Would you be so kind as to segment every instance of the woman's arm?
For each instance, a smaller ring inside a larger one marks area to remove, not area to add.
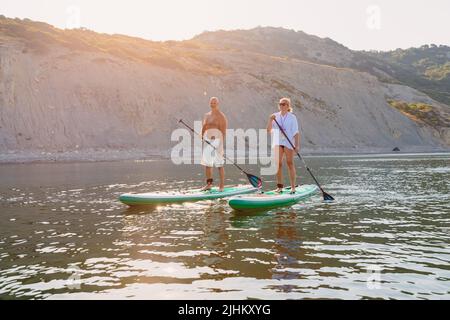
[[[298,152],[300,151],[300,135],[299,124],[297,118],[294,116],[295,121],[293,121],[293,132],[295,132],[294,137],[294,141],[295,151]]]
[[[294,140],[295,140],[294,144],[295,148],[295,151],[299,152],[300,150],[300,134],[297,132],[294,136]]]
[[[275,113],[274,115],[273,113],[269,118],[267,126],[267,128],[266,128],[269,133],[271,133],[272,129],[272,125],[273,121],[276,117]]]

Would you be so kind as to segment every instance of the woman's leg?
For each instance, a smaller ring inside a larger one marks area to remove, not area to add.
[[[296,171],[294,163],[294,151],[290,149],[286,148],[285,147],[286,161],[289,173],[291,188],[291,192],[295,192],[296,178]]]
[[[276,176],[277,184],[278,185],[282,185],[283,183],[282,164],[284,153],[284,148],[281,146],[277,146],[276,149],[278,154],[277,155],[276,154],[278,163],[277,164],[278,167]],[[281,191],[281,188],[277,188],[280,190],[277,191]]]

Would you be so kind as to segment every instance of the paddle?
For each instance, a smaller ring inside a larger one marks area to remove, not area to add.
[[[241,167],[224,155],[222,155],[223,157],[229,161],[242,172],[246,175],[250,183],[253,187],[260,188],[262,187],[262,180],[258,177],[254,175],[248,173],[244,170]],[[209,141],[205,139],[198,133],[181,119],[178,122],[183,124],[184,125],[191,131],[195,134],[197,134],[201,139],[207,143],[217,151],[216,147],[212,145]]]
[[[334,198],[323,190],[318,181],[315,177],[299,152],[295,152],[302,161],[307,170],[314,180],[317,185],[321,191],[323,195],[324,200],[328,201],[332,201],[335,199]],[[279,124],[275,118],[274,120],[275,122],[292,147],[295,151],[295,147],[288,137],[283,129]]]

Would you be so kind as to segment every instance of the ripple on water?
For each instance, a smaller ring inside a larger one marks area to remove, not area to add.
[[[246,216],[238,216],[227,206],[226,201],[205,201],[189,204],[178,204],[149,208],[129,209],[116,200],[122,192],[171,191],[196,187],[203,183],[202,172],[182,169],[165,162],[144,162],[130,169],[130,164],[88,164],[82,183],[46,184],[32,183],[37,171],[30,173],[26,166],[15,175],[26,174],[26,185],[12,188],[0,183],[0,209],[4,218],[0,228],[0,297],[58,299],[90,298],[201,299],[274,299],[329,298],[354,299],[366,298],[419,299],[449,299],[450,261],[450,183],[449,155],[396,157],[315,158],[312,164],[325,189],[337,199],[332,203],[322,203],[320,196],[294,206]],[[239,181],[240,175],[227,170],[230,183]],[[80,279],[80,288],[70,287],[73,279]],[[309,181],[307,175],[299,169],[301,181]],[[2,177],[12,177],[0,167]],[[84,171],[77,167],[74,179]]]

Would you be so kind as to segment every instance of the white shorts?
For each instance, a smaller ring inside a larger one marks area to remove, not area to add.
[[[223,167],[225,162],[224,160],[223,153],[223,149],[220,145],[220,140],[218,139],[214,139],[216,140],[210,140],[210,143],[216,148],[215,150],[212,146],[205,142],[203,146],[201,163],[203,166],[212,167]]]

